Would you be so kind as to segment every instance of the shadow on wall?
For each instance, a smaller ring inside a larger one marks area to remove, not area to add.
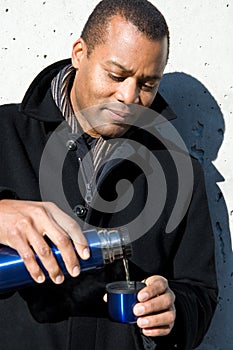
[[[217,103],[205,86],[196,79],[189,75],[177,72],[173,73],[165,74],[160,86],[159,90],[179,118],[172,122],[182,137],[191,154],[197,158],[202,165],[205,175],[207,192],[212,222],[216,243],[216,260],[218,276],[219,292],[219,297],[218,306],[215,315],[208,333],[198,350],[233,350],[233,344],[232,320],[233,308],[233,259],[227,208],[221,190],[216,184],[225,180],[212,163],[216,158],[224,137],[225,126],[222,113]]]

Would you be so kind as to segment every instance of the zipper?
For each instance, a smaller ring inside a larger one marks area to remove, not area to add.
[[[78,159],[80,167],[81,173],[86,189],[85,197],[84,198],[86,205],[86,209],[88,209],[89,208],[93,198],[93,194],[91,184],[91,182],[88,182],[88,180],[82,163],[82,159],[79,157]]]
[[[88,207],[89,207],[92,201],[93,195],[91,185],[92,184],[88,183],[86,185],[86,190],[85,199],[84,197],[86,204],[87,202]]]

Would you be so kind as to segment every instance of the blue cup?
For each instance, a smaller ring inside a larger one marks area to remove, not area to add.
[[[131,282],[123,281],[117,281],[119,282],[114,282],[107,284],[106,289],[108,296],[108,312],[111,320],[122,323],[135,323],[137,320],[137,316],[135,316],[133,312],[133,308],[138,301],[137,298],[137,294],[140,290],[146,286],[143,282],[129,281]]]

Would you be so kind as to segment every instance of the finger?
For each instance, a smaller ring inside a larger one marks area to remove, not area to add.
[[[145,302],[137,303],[134,307],[134,312],[136,316],[147,315],[152,313],[156,313],[168,310],[174,307],[174,300],[175,302],[174,294],[169,292],[157,297],[154,297]]]
[[[162,326],[164,327],[150,328],[146,328],[142,329],[142,333],[146,336],[149,337],[160,337],[169,335],[173,327],[167,326]]]
[[[58,208],[52,204],[43,203],[43,206],[40,207],[38,211],[40,211],[40,219],[36,227],[39,234],[40,231],[40,237],[46,234],[49,238],[55,245],[60,252],[65,265],[68,272],[72,277],[78,276],[80,272],[80,267],[78,257],[76,253],[72,242],[69,236],[57,223],[50,214],[48,207],[53,208],[53,207]],[[42,247],[36,242],[32,242],[32,239],[31,243],[36,252],[40,255],[42,263],[46,268],[50,277],[56,283],[62,283],[64,279],[63,273],[59,268],[58,264],[55,258],[51,252],[45,245],[45,242],[41,241]],[[43,223],[43,229],[40,228]],[[48,206],[46,211],[45,206]]]
[[[103,298],[104,301],[107,302],[107,293],[106,293]]]
[[[90,257],[90,253],[86,238],[85,237],[80,227],[76,221],[57,207],[55,204],[51,203],[47,203],[45,207],[49,212],[50,215],[53,219],[61,228],[72,240],[75,246],[77,252],[79,256],[83,259],[87,259]]]
[[[26,268],[33,279],[38,283],[43,283],[45,280],[45,276],[36,259],[35,254],[31,248],[27,240],[20,235],[17,235],[17,237],[15,241],[14,249],[16,249],[21,258],[22,258]]]
[[[26,217],[22,217],[18,220],[17,225],[12,228],[8,237],[8,245],[17,251],[20,256],[23,260],[26,268],[31,276],[36,282],[41,283],[45,281],[45,276],[36,259],[35,254],[32,249],[29,242],[28,237],[29,232],[32,236],[35,234],[35,230],[33,226],[32,220]]]
[[[64,280],[64,276],[56,259],[50,247],[42,236],[36,231],[32,237],[30,237],[30,243],[44,268],[47,272],[52,281],[57,284],[61,284]]]
[[[137,321],[138,326],[147,332],[152,332],[152,331],[158,335],[166,335],[170,332],[174,325],[175,319],[175,310],[170,310],[163,313],[158,314],[154,315],[149,315],[145,317],[139,317]]]
[[[65,265],[68,272],[71,276],[75,277],[79,275],[80,271],[80,266],[78,258],[71,240],[70,239],[66,234],[64,234],[66,233],[54,225],[47,229],[46,234],[55,245],[60,252]],[[48,267],[48,271],[53,280],[54,280],[54,274],[53,269],[55,269],[55,267],[51,264],[50,266],[46,265]],[[52,260],[50,260],[50,263],[52,263]]]
[[[139,292],[137,296],[138,300],[141,302],[148,300],[154,297],[159,295],[164,294],[168,287],[168,283],[166,279],[161,276],[153,276],[148,278],[144,281],[147,285],[147,286],[141,290]]]
[[[30,218],[26,217],[19,221],[17,227],[17,234],[15,234],[16,240],[20,241],[21,239],[21,244],[15,243],[15,247],[24,260],[25,265],[32,277],[34,279],[38,282],[43,282],[45,279],[45,275],[38,263],[36,259],[35,252],[39,258],[41,263],[47,271],[52,280],[56,283],[63,283],[64,277],[52,252],[50,248],[45,241],[41,234],[34,226],[34,222]]]

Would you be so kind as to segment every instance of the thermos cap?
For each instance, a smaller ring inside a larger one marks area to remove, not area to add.
[[[110,293],[121,294],[132,294],[140,290],[146,286],[145,283],[141,282],[133,281],[116,281],[118,282],[113,282],[106,285],[106,291]]]
[[[140,290],[146,286],[143,282],[129,281],[131,282],[123,281],[114,282],[107,284],[106,289],[108,296],[108,312],[110,317],[112,321],[123,323],[135,323],[137,320],[137,316],[134,315],[133,310],[134,307],[137,302],[137,294]]]

